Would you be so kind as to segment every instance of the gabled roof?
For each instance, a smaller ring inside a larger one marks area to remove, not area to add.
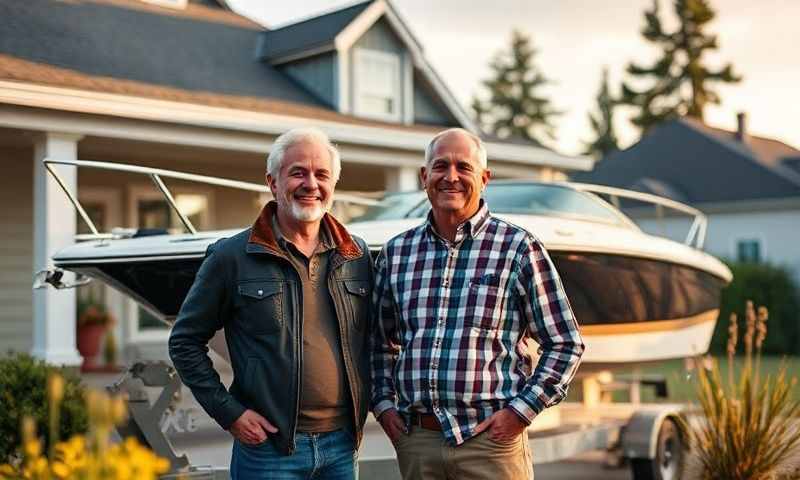
[[[300,55],[306,55],[310,52],[319,52],[323,50],[333,50],[336,36],[371,4],[373,0],[368,0],[343,9],[330,12],[278,28],[274,28],[262,33],[259,56],[268,60],[273,60]]]
[[[253,58],[258,35],[262,28],[228,10],[193,4],[182,10],[161,7],[133,0],[112,0],[72,2],[45,0],[0,2],[0,54],[30,62],[64,68],[86,75],[138,82],[164,87],[216,94],[260,97],[323,107],[317,99],[272,67]]]
[[[749,135],[742,141],[732,132],[707,126],[695,120],[683,118],[667,122],[656,128],[637,143],[625,150],[613,153],[596,164],[594,171],[575,174],[573,178],[579,181],[633,189],[670,197],[675,200],[695,204],[800,197],[800,170],[795,170],[793,157],[800,157],[800,150],[773,139]]]
[[[262,32],[259,45],[259,57],[273,65],[278,65],[297,60],[314,56],[327,51],[347,52],[358,39],[381,18],[385,19],[390,27],[404,45],[410,56],[414,67],[428,82],[450,112],[463,127],[476,133],[479,129],[426,59],[424,55],[422,46],[388,0],[369,0],[344,9],[324,14],[273,30]],[[292,42],[298,42],[296,47]]]

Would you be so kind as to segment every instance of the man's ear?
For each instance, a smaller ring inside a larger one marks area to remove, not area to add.
[[[421,166],[419,172],[419,179],[422,186],[422,189],[425,190],[426,186],[427,171],[425,166]]]
[[[489,182],[491,178],[491,171],[488,169],[484,169],[481,174],[482,184],[482,190],[484,190]]]
[[[266,183],[266,185],[270,190],[274,198],[276,195],[276,188],[277,190],[276,178],[271,175],[270,173],[266,173],[265,177]]]

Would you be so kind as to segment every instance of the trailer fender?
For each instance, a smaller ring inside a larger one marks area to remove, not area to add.
[[[674,405],[662,405],[637,411],[623,428],[621,442],[623,456],[629,459],[655,459],[658,445],[658,437],[660,429],[665,419],[672,418],[676,420],[676,425],[681,425],[677,420],[682,408]]]

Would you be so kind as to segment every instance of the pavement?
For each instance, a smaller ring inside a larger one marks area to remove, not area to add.
[[[174,450],[178,455],[185,454],[192,465],[219,468],[227,468],[230,462],[232,440],[230,434],[219,427],[199,406],[189,391],[184,386],[174,410],[162,419],[162,427]],[[534,470],[537,480],[545,479],[562,480],[572,479],[627,480],[632,478],[628,468],[606,468],[605,463],[605,451],[590,451],[564,461],[542,464],[535,463]],[[396,463],[392,446],[375,421],[371,419],[365,427],[365,435],[360,451],[360,480],[399,480],[400,476]],[[92,374],[83,376],[84,380],[90,387],[101,388],[114,382],[122,374]],[[147,389],[152,404],[160,393],[160,388]],[[536,454],[535,448],[533,453],[535,462]]]

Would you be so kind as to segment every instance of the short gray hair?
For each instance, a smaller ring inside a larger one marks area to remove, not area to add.
[[[313,127],[305,127],[292,129],[280,135],[274,142],[267,158],[267,173],[276,179],[279,172],[286,152],[291,146],[304,142],[315,142],[326,147],[330,155],[331,161],[332,176],[335,183],[339,179],[341,168],[340,154],[337,148],[332,144],[328,135],[320,129]]]
[[[475,143],[477,151],[476,152],[477,159],[480,165],[485,169],[488,167],[487,152],[482,140],[476,135],[462,128],[451,128],[436,134],[427,146],[425,150],[425,164],[427,165],[432,159],[433,152],[437,142],[446,135],[453,133],[460,133],[465,135],[471,139]]]

